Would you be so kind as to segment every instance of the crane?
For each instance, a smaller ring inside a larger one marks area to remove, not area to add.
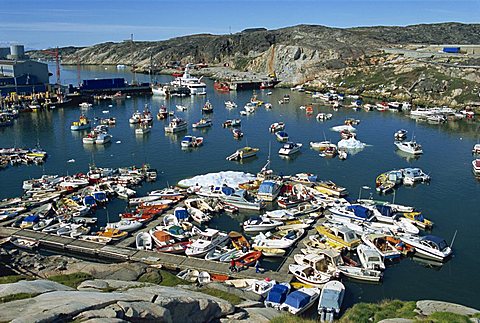
[[[55,58],[56,68],[56,84],[60,85],[60,65],[59,52],[59,48],[57,47],[53,50],[43,50],[42,52],[51,56]]]

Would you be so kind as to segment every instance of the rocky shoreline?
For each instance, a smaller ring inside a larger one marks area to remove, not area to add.
[[[15,249],[0,249],[0,262],[22,276],[15,276],[0,277],[0,322],[65,322],[69,321],[82,322],[257,322],[289,322],[290,317],[273,309],[264,307],[258,295],[214,282],[201,286],[184,284],[176,282],[174,286],[164,286],[173,283],[161,269],[143,264],[126,262],[113,264],[98,263],[60,255],[43,255],[30,253]],[[467,318],[472,322],[479,322],[480,311],[457,304],[431,300],[422,300],[416,302],[411,311],[404,317],[376,320],[374,313],[368,322],[413,322],[426,319],[430,322],[444,322],[434,319],[441,313]],[[339,322],[351,322],[358,321],[358,310],[355,305],[345,313]],[[17,278],[10,282],[1,281],[11,277]],[[401,303],[395,306],[405,306],[413,302]],[[299,318],[294,319],[299,322],[310,321]]]

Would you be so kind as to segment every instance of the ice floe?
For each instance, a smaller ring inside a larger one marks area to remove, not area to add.
[[[223,172],[204,174],[206,175],[198,175],[188,179],[184,179],[178,182],[178,186],[185,187],[189,187],[197,185],[204,187],[213,185],[216,186],[220,186],[224,184],[234,188],[237,188],[239,184],[250,181],[255,179],[255,176],[252,174],[242,172],[232,171],[221,171]]]

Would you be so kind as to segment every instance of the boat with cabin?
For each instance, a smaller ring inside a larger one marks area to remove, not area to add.
[[[316,288],[308,288],[304,287],[300,289],[292,292],[286,297],[285,302],[280,305],[279,309],[282,310],[287,311],[291,314],[295,315],[299,315],[306,311],[316,302],[319,297],[320,293],[320,289]]]
[[[278,155],[289,156],[299,152],[303,144],[299,143],[287,142],[281,147],[278,153],[280,154]]]
[[[91,123],[89,119],[84,115],[81,115],[78,121],[75,121],[71,123],[70,129],[73,131],[78,131],[90,129],[91,125]]]
[[[204,231],[200,232],[199,237],[190,244],[185,251],[186,256],[199,257],[204,257],[209,251],[213,249],[217,246],[225,242],[228,238],[227,234],[226,234],[214,229],[209,228]]]
[[[168,125],[168,126],[165,127],[165,132],[168,133],[174,133],[183,131],[187,130],[188,126],[188,123],[184,120],[180,118],[176,117],[175,117],[171,119]]]
[[[259,148],[256,148],[247,146],[236,150],[236,152],[226,158],[226,160],[230,161],[235,160],[241,160],[255,156],[259,150]]]
[[[423,153],[422,146],[415,141],[416,140],[413,140],[409,141],[395,141],[394,143],[396,147],[400,150],[409,154],[416,155],[424,154]]]
[[[321,322],[333,322],[335,318],[339,315],[345,292],[345,286],[339,281],[331,281],[326,283],[321,292],[318,305],[317,311]]]

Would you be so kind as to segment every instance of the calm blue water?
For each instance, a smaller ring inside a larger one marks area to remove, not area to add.
[[[432,125],[416,122],[400,114],[343,110],[334,113],[334,118],[321,124],[298,107],[312,102],[305,94],[276,89],[270,97],[263,91],[257,91],[259,98],[274,105],[271,111],[260,108],[255,114],[242,118],[242,126],[245,136],[241,141],[234,140],[229,130],[222,128],[221,123],[227,119],[239,117],[239,109],[225,110],[223,101],[234,100],[241,108],[252,96],[251,91],[223,94],[214,92],[212,81],[207,81],[209,86],[207,97],[175,98],[169,100],[153,97],[143,96],[112,103],[114,107],[108,108],[109,102],[95,105],[86,112],[90,118],[112,116],[117,118],[117,125],[109,131],[114,137],[112,143],[104,147],[87,147],[82,144],[82,134],[70,131],[69,124],[80,116],[79,107],[24,114],[16,122],[15,126],[0,130],[0,147],[21,146],[32,147],[39,141],[40,145],[49,152],[49,157],[44,166],[30,166],[12,167],[0,172],[0,198],[16,196],[22,194],[21,181],[46,174],[60,174],[85,172],[93,160],[98,166],[117,167],[147,162],[160,171],[158,181],[152,184],[148,183],[138,190],[140,194],[197,174],[227,170],[237,170],[255,173],[265,164],[271,141],[272,167],[277,173],[290,174],[300,172],[318,173],[321,178],[330,179],[348,188],[353,198],[358,196],[360,187],[366,185],[373,187],[376,175],[387,170],[413,166],[421,168],[432,176],[431,185],[419,185],[413,188],[404,187],[398,188],[396,202],[416,206],[435,222],[434,234],[445,237],[449,242],[458,230],[454,246],[455,257],[440,269],[427,268],[409,259],[387,269],[383,285],[370,285],[347,282],[347,303],[394,298],[406,300],[427,299],[442,299],[480,308],[480,302],[476,292],[480,287],[480,279],[477,269],[480,265],[477,241],[480,218],[479,204],[480,182],[474,178],[471,169],[471,149],[478,139],[479,124],[472,122],[450,123],[443,125]],[[205,131],[189,129],[188,133],[204,136],[206,142],[202,148],[187,151],[181,150],[180,141],[183,135],[171,136],[164,134],[164,121],[155,120],[151,134],[137,138],[127,120],[136,109],[142,110],[145,104],[149,104],[154,114],[163,103],[174,110],[177,103],[190,107],[186,112],[176,112],[191,124],[202,118],[200,109],[208,97],[216,111],[211,116],[215,126]],[[327,139],[337,142],[340,136],[328,128],[341,124],[348,116],[362,120],[357,127],[358,138],[370,146],[345,161],[322,158],[308,147],[309,142]],[[277,154],[280,145],[268,131],[268,126],[275,121],[284,121],[291,139],[305,144],[302,152],[291,159],[282,159]],[[400,128],[408,129],[424,147],[424,155],[416,160],[408,160],[396,153],[393,144],[393,133]],[[134,77],[141,81],[149,81],[149,76],[117,71],[113,68],[82,67],[81,78],[106,77],[124,77],[131,81]],[[243,163],[227,162],[224,158],[247,143],[261,149],[257,158]],[[213,219],[212,225],[226,229],[237,229],[243,217]],[[62,83],[77,83],[76,67],[62,67]],[[125,207],[124,202],[116,201],[108,206],[108,217],[113,221]],[[286,93],[291,94],[291,103],[278,106],[277,101]],[[97,214],[103,224],[106,220],[106,210],[99,210]],[[330,111],[328,107],[315,104],[315,115],[320,111]],[[161,76],[158,81],[169,81],[171,77]],[[66,163],[70,159],[75,159],[76,163]],[[109,114],[103,114],[102,110],[110,110]],[[362,191],[366,198],[370,192]]]

